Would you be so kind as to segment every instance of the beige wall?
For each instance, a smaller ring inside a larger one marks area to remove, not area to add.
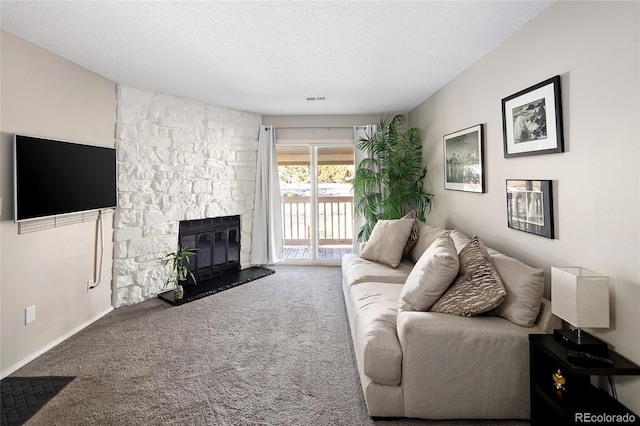
[[[94,145],[113,147],[116,112],[116,91],[114,83],[3,31],[0,35],[1,68],[0,163],[0,196],[3,200],[2,215],[0,222],[1,248],[0,288],[1,296],[1,370],[4,375],[25,360],[95,318],[111,309],[111,278],[113,243],[112,213],[105,216],[104,230],[105,254],[102,273],[102,283],[88,294],[85,282],[93,277],[94,252],[97,222],[87,222],[25,234],[18,234],[18,225],[13,222],[12,161],[13,133],[19,133]],[[24,324],[24,308],[36,305],[36,320],[28,325]]]
[[[410,113],[410,124],[425,130],[424,152],[429,168],[427,188],[436,194],[430,220],[439,225],[460,229],[469,235],[478,234],[488,245],[519,258],[550,273],[550,266],[582,266],[611,276],[611,328],[594,332],[631,360],[640,363],[640,217],[639,163],[640,159],[639,2],[564,2],[557,2],[497,48],[464,72]],[[501,99],[557,74],[561,76],[565,132],[565,153],[504,159],[501,120]],[[557,237],[552,240],[507,228],[505,182],[507,178],[552,179],[555,193]],[[481,123],[485,124],[485,155],[487,194],[480,194],[443,190],[443,135]],[[618,377],[616,381],[620,400],[635,412],[640,414],[640,379]],[[549,295],[549,279],[545,293]]]

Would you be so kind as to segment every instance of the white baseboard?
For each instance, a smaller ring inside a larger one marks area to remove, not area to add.
[[[0,380],[6,377],[56,346],[74,335],[101,318],[114,310],[112,306],[97,315],[83,323],[74,329],[63,335],[52,342],[41,348],[0,373]]]

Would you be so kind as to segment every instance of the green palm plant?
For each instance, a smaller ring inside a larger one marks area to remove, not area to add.
[[[422,131],[418,128],[404,128],[406,120],[405,115],[397,115],[392,118],[382,117],[377,125],[377,131],[372,135],[367,135],[359,140],[357,148],[368,153],[369,157],[362,160],[356,170],[354,178],[355,214],[364,218],[365,223],[358,233],[358,241],[367,241],[377,221],[381,219],[399,219],[410,211],[415,208],[418,219],[424,221],[431,208],[431,194],[424,189],[424,180],[428,169],[422,166]]]

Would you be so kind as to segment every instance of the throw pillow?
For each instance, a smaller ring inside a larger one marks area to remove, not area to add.
[[[438,227],[432,226],[419,220],[415,220],[419,231],[419,236],[416,244],[411,251],[411,258],[414,263],[418,261],[424,253],[436,239],[449,233],[447,230]]]
[[[501,305],[488,313],[490,315],[500,316],[509,320],[514,323],[524,327],[529,327],[533,326],[538,316],[542,301],[544,289],[544,274],[543,270],[531,267],[518,260],[490,249],[488,249],[491,259],[502,280],[506,290],[506,298]]]
[[[471,241],[467,236],[457,229],[453,229],[450,233],[451,238],[452,238],[457,249],[458,253],[460,253],[463,248]]]
[[[403,250],[403,256],[407,256],[411,251],[418,241],[419,237],[419,231],[417,223],[417,211],[413,210],[409,212],[409,213],[402,217],[402,219],[413,219],[414,221],[410,234]]]
[[[432,306],[431,311],[464,316],[473,316],[487,312],[499,306],[505,299],[506,293],[502,280],[492,264],[489,254],[476,235],[462,250],[459,255],[460,265],[458,276],[452,285],[438,301]]]
[[[407,219],[397,219],[395,220],[379,220],[376,224],[369,239],[361,252],[360,256],[365,259],[370,260],[389,265],[395,268],[401,263],[403,248],[405,246],[415,220]]]
[[[401,291],[398,309],[408,311],[426,311],[438,300],[451,284],[458,274],[459,266],[459,258],[453,242],[448,235],[444,235],[434,241],[417,262],[409,275]]]

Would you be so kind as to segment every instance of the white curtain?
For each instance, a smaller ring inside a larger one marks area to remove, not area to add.
[[[363,126],[354,126],[354,143],[355,147],[354,152],[354,157],[355,169],[357,169],[361,161],[369,156],[369,153],[358,149],[359,140],[364,137],[371,136],[377,131],[377,125],[365,125]],[[359,254],[359,246],[360,244],[357,240],[357,236],[364,223],[364,219],[361,217],[354,214],[353,237],[353,253]],[[357,200],[354,193],[353,205],[356,206]]]
[[[254,219],[253,224],[251,261],[252,265],[267,265],[276,263],[282,259],[282,223],[281,200],[277,161],[275,130],[273,126],[261,125],[258,141],[257,166]]]

